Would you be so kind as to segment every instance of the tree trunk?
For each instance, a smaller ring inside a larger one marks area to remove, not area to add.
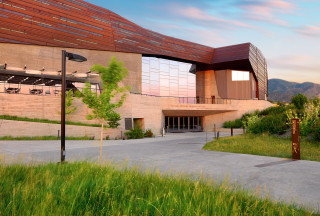
[[[100,163],[102,163],[102,149],[103,135],[104,125],[104,121],[102,121],[101,126],[101,134],[100,149]]]

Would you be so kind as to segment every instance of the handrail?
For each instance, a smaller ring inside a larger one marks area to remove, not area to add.
[[[233,100],[233,99],[215,98],[194,97],[185,97],[167,96],[163,96],[144,94],[133,92],[129,92],[132,94],[147,96],[157,97],[164,98],[175,98],[179,100],[179,103],[188,104],[231,104],[231,100]]]

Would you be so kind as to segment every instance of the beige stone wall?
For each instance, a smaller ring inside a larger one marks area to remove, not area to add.
[[[54,72],[61,70],[62,58],[61,50],[64,50],[81,55],[87,58],[88,61],[80,63],[69,61],[67,61],[67,74],[77,71],[80,73],[84,73],[90,71],[90,68],[95,64],[99,64],[107,66],[112,56],[116,57],[118,61],[122,61],[128,70],[128,77],[124,80],[124,84],[131,86],[133,92],[141,93],[141,87],[142,55],[140,54],[127,53],[104,51],[100,51],[80,49],[65,48],[28,45],[14,44],[0,43],[0,65],[7,63],[9,67],[16,67],[23,68],[26,64],[27,69],[38,70],[45,68],[45,71]]]
[[[222,127],[224,122],[227,121],[231,121],[236,119],[241,118],[242,115],[248,112],[253,112],[256,110],[260,110],[260,111],[270,107],[274,105],[267,101],[263,100],[231,100],[231,105],[235,111],[231,111],[219,114],[205,116],[203,120],[203,125],[206,130],[212,130],[215,123],[216,127]]]
[[[0,115],[7,115],[23,117],[44,119],[55,120],[60,120],[61,118],[59,113],[61,105],[61,100],[60,96],[48,96],[28,95],[12,94],[0,93]],[[86,105],[82,103],[80,99],[75,99],[73,104],[77,107],[77,110],[66,119],[68,120],[78,122],[90,123],[94,124],[98,122],[94,120],[92,121],[87,120],[86,117],[90,112]]]
[[[273,105],[267,101],[257,100],[231,100],[231,104],[181,104],[177,98],[170,98],[146,96],[142,95],[129,94],[122,107],[118,110],[121,115],[120,125],[118,130],[108,130],[112,138],[125,131],[125,118],[135,118],[144,119],[144,125],[145,129],[151,129],[157,135],[161,134],[161,130],[164,125],[164,116],[204,116],[203,122],[205,129],[211,129],[215,123],[218,128],[226,121],[233,120],[240,117],[248,111],[261,110],[269,107]],[[60,96],[46,96],[24,95],[6,94],[2,93],[0,96],[0,115],[13,115],[32,118],[41,118],[55,120],[59,120],[61,116],[57,113],[60,109]],[[55,135],[59,127],[51,124],[44,124],[41,126],[35,126],[26,122],[19,122],[17,129],[12,123],[6,121],[2,121],[1,135],[33,136]],[[97,123],[96,121],[90,121],[85,119],[90,110],[79,100],[75,98],[75,104],[79,109],[69,117],[69,120],[78,122]],[[96,132],[86,132],[89,130],[100,131],[96,128],[88,127],[83,127],[88,129],[82,129],[77,132],[80,126],[68,126],[70,131],[75,131],[70,134],[67,133],[68,136],[83,136],[87,133],[92,134]]]
[[[42,136],[58,136],[58,130],[60,130],[60,137],[61,135],[61,128],[60,124],[51,124],[43,123],[27,122],[19,121],[1,120],[0,118],[0,137],[7,136],[18,137],[25,136],[29,137]],[[100,139],[101,134],[100,128],[96,127],[77,126],[71,125],[66,125],[66,136],[73,137],[81,137],[86,136],[93,137],[96,139]],[[104,131],[103,137],[109,136],[113,140],[115,137],[120,138],[121,134],[121,130],[112,129],[108,129]]]
[[[58,113],[60,110],[60,96],[46,96],[28,95],[12,94],[0,93],[0,115],[7,115],[32,118],[36,118],[54,120],[60,120],[60,114]],[[146,129],[151,129],[155,134],[160,134],[161,130],[161,124],[163,117],[161,107],[161,98],[138,95],[128,93],[125,101],[122,107],[117,110],[121,114],[121,118],[119,129],[119,131],[125,131],[125,118],[144,118],[144,124]],[[86,117],[91,112],[81,100],[75,98],[74,104],[77,108],[76,112],[70,115],[67,120],[78,122],[90,123],[93,124],[98,123],[97,120],[87,120]]]

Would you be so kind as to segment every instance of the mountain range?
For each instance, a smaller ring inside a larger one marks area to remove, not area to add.
[[[291,82],[280,79],[270,79],[268,85],[269,83],[269,94],[268,99],[272,101],[290,102],[292,96],[297,95],[295,94],[301,93],[305,95],[309,98],[313,98],[313,96],[315,96],[320,97],[320,84],[318,84],[310,82],[301,83]]]

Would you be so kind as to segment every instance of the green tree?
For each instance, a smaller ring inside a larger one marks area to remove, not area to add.
[[[70,90],[66,92],[65,103],[65,110],[66,118],[68,119],[69,116],[77,110],[77,107],[74,106],[73,103],[74,98],[73,95],[74,94],[72,89],[70,89]],[[61,114],[61,112],[57,112],[60,114]],[[61,94],[60,95],[61,97]]]
[[[320,106],[320,98],[315,96],[314,95],[313,99],[310,99],[312,103],[316,106]]]
[[[102,150],[103,132],[104,128],[117,128],[119,125],[120,115],[116,109],[122,106],[124,101],[126,98],[126,91],[130,90],[130,87],[126,86],[120,87],[119,85],[122,80],[126,77],[128,72],[126,68],[124,67],[122,62],[117,62],[116,58],[112,57],[111,61],[109,63],[108,68],[98,64],[95,64],[91,69],[92,72],[96,72],[100,75],[102,82],[102,87],[101,91],[99,95],[95,92],[91,91],[91,83],[85,83],[85,88],[79,93],[79,97],[81,97],[83,102],[92,110],[92,114],[87,115],[87,120],[97,119],[101,127],[100,157],[100,162],[102,162]],[[115,97],[119,95],[118,94],[122,95],[119,97]]]
[[[301,93],[299,93],[297,94],[291,98],[291,104],[293,104],[298,110],[302,110],[304,107],[304,105],[308,103],[308,98],[304,95]]]

